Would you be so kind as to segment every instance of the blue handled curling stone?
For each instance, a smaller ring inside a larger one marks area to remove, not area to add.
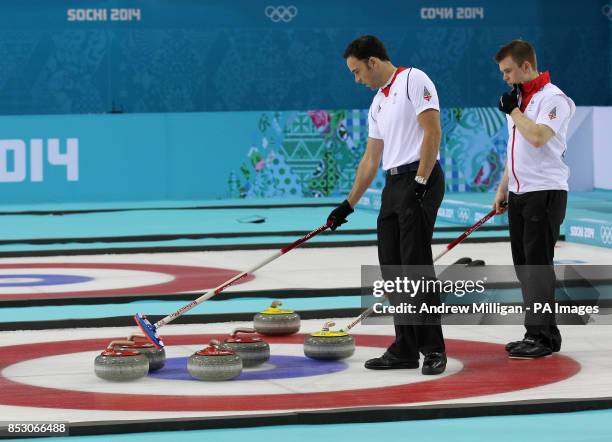
[[[132,381],[143,377],[147,375],[149,371],[149,359],[145,355],[133,350],[123,350],[116,348],[121,345],[113,341],[109,345],[102,353],[95,358],[94,369],[96,376],[104,380],[121,382],[126,381]],[[127,341],[117,341],[121,343]]]
[[[273,301],[270,307],[258,313],[254,317],[254,329],[259,333],[265,335],[290,335],[299,331],[300,327],[300,316],[292,310],[284,309],[280,309],[279,307],[283,303],[280,301]]]
[[[219,341],[212,339],[207,347],[195,353],[189,357],[187,368],[191,376],[199,380],[208,381],[223,381],[230,380],[240,375],[242,371],[243,365],[240,356],[230,349],[221,347]]]
[[[160,369],[165,365],[166,359],[165,348],[157,348],[143,336],[139,335],[132,335],[125,341],[116,341],[119,342],[125,342],[119,346],[119,350],[128,350],[137,352],[145,355],[149,360],[149,371],[155,371]]]
[[[347,333],[342,330],[335,331],[330,329],[336,324],[330,321],[325,323],[321,331],[310,334],[305,340],[304,345],[304,353],[308,358],[323,360],[338,360],[350,357],[355,353],[355,346],[354,339]]]
[[[234,330],[229,337],[224,340],[222,347],[232,349],[242,360],[243,367],[252,367],[260,365],[269,360],[270,356],[270,349],[269,344],[262,339],[253,335],[256,331],[250,328],[240,328]]]

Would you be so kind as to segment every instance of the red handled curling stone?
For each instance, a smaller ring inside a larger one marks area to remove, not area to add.
[[[251,335],[257,332],[250,328],[235,329],[231,334],[229,338],[225,339],[222,346],[224,348],[229,348],[239,355],[242,360],[243,367],[253,367],[264,363],[270,359],[270,349],[269,344],[262,339]]]
[[[240,375],[243,366],[241,358],[233,351],[228,348],[221,347],[219,341],[212,339],[207,347],[195,353],[189,357],[187,368],[192,377],[205,381],[224,381],[232,379]]]
[[[308,357],[313,359],[328,360],[338,360],[350,357],[354,354],[355,348],[354,339],[347,333],[342,330],[334,331],[329,329],[336,324],[330,321],[325,323],[321,331],[310,334],[305,340],[304,345],[304,354]]]
[[[116,343],[114,341],[109,344],[108,348],[95,358],[94,369],[96,376],[104,380],[121,382],[126,381],[132,381],[143,377],[147,375],[149,370],[149,359],[143,354],[136,351],[116,349]]]
[[[278,308],[283,303],[280,301],[273,301],[270,307],[254,316],[254,329],[259,333],[265,335],[289,335],[298,332],[300,328],[300,316],[292,310],[282,309]]]
[[[155,371],[161,369],[165,364],[166,360],[166,356],[164,348],[157,348],[152,344],[142,335],[132,335],[125,341],[116,341],[119,342],[125,342],[125,344],[121,344],[119,348],[121,350],[129,350],[144,354],[149,360],[149,371]]]

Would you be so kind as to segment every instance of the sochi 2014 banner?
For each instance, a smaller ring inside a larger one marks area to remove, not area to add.
[[[612,106],[610,23],[612,19],[612,0],[519,0],[513,1],[457,0],[373,1],[365,0],[294,0],[281,2],[265,0],[97,0],[79,1],[19,0],[0,3],[0,52],[1,56],[0,99],[2,114],[37,114],[137,112],[250,111],[305,109],[359,109],[368,107],[373,92],[355,83],[342,57],[346,45],[361,34],[377,34],[385,43],[392,61],[398,66],[413,66],[424,70],[436,84],[442,107],[492,107],[506,87],[493,57],[500,46],[517,37],[531,41],[537,49],[540,70],[549,70],[553,81],[581,106]]]

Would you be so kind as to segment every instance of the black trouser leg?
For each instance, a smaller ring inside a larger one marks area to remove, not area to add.
[[[440,166],[437,163],[428,181],[428,189],[422,206],[408,204],[408,194],[416,173],[410,173],[388,177],[382,197],[381,209],[378,220],[378,243],[379,261],[381,266],[424,266],[426,273],[430,276],[434,275],[431,244],[436,216],[444,194],[444,177]],[[400,358],[419,359],[419,353],[444,352],[444,341],[439,315],[430,315],[416,318],[412,315],[394,315],[396,340],[387,350]],[[413,300],[418,307],[422,301],[430,305],[440,305],[440,300],[438,294],[418,294]],[[401,301],[409,301],[405,296],[391,296],[391,302],[395,305]],[[403,275],[386,273],[383,267],[383,277],[387,279]]]
[[[567,192],[560,190],[530,192],[520,195],[510,193],[508,215],[513,260],[521,286],[525,307],[530,307],[525,316],[526,337],[533,338],[554,349],[559,349],[561,342],[561,336],[556,323],[554,309],[556,280],[553,266],[554,248],[560,233],[560,227],[565,215],[567,200]],[[543,311],[536,313],[534,309],[536,303],[550,306],[553,312]]]

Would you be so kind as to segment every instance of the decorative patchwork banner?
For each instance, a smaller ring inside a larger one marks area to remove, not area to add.
[[[246,160],[229,177],[229,196],[242,198],[263,197],[307,197],[344,196],[350,191],[359,162],[365,150],[368,137],[367,110],[320,110],[261,113],[255,142],[248,150]],[[501,112],[493,108],[451,108],[440,111],[443,136],[440,151],[440,162],[444,170],[447,190],[453,192],[486,192],[495,190],[503,173],[506,152],[507,136],[506,121]],[[385,180],[380,170],[372,185],[372,189],[382,189]]]
[[[0,189],[3,195],[2,204],[71,203],[76,202],[217,199],[222,198],[345,197],[350,190],[368,141],[367,109],[313,109],[306,111],[263,112],[228,112],[98,115],[19,116],[0,116]],[[496,108],[447,108],[440,113],[443,136],[440,148],[440,163],[444,172],[447,192],[494,192],[503,173],[508,135],[504,116]],[[576,175],[589,176],[585,171],[584,151],[579,135],[589,128],[591,112],[584,112],[574,139],[570,136],[568,164]],[[385,179],[380,169],[371,187],[378,190],[383,188]]]

